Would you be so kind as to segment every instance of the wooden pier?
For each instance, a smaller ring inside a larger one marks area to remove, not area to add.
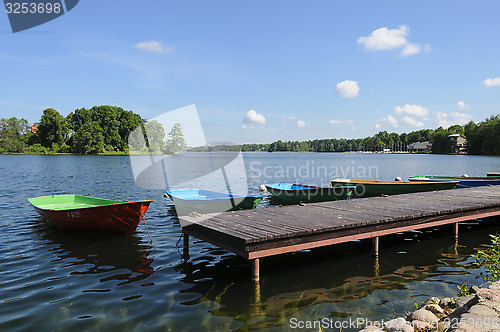
[[[367,198],[279,207],[221,213],[199,217],[182,217],[181,221],[184,238],[184,256],[189,258],[189,236],[193,236],[252,261],[252,274],[255,281],[259,282],[259,260],[264,257],[369,238],[373,239],[373,255],[378,257],[379,238],[384,235],[451,224],[454,236],[458,237],[458,224],[463,221],[500,215],[500,186],[482,187]]]

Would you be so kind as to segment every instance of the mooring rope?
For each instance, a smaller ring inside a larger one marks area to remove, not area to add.
[[[154,242],[153,241],[153,240],[150,234],[146,223],[145,216],[144,214],[142,217],[142,218],[144,222],[145,228],[150,239],[150,243]]]

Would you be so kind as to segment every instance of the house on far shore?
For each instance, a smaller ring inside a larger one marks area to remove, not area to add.
[[[411,144],[407,145],[407,148],[408,152],[429,152],[432,146],[432,145],[429,141],[426,141],[422,142],[415,142]]]
[[[465,136],[460,134],[453,134],[448,136],[451,140],[451,152],[454,153],[466,153],[466,143],[467,141]]]

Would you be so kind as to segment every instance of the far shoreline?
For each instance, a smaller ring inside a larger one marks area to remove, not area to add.
[[[430,155],[453,156],[475,156],[496,157],[500,157],[495,155],[477,154],[456,154],[452,153],[442,154],[433,153],[411,152],[390,152],[368,151],[330,151],[326,152],[310,151],[275,151],[271,152],[267,151],[195,151],[197,152],[186,151],[189,153],[232,153],[236,152],[249,153],[261,153],[284,154],[298,153],[321,154],[366,154],[389,155]],[[65,156],[69,155],[76,156],[152,156],[169,156],[166,154],[152,154],[148,153],[140,154],[124,152],[106,152],[95,154],[87,154],[65,153],[55,152],[53,153],[0,153],[0,155],[30,155],[53,156]]]

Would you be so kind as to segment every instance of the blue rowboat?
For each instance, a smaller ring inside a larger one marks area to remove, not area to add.
[[[491,176],[483,177],[454,176],[409,176],[409,181],[431,182],[442,181],[458,181],[456,188],[464,188],[495,185],[500,185],[500,177]]]
[[[355,188],[354,186],[328,187],[320,187],[307,185],[284,183],[280,183],[276,184],[272,184],[266,185],[267,190],[278,200],[286,203],[290,203],[294,204],[302,202],[307,203],[339,200],[348,199]]]
[[[177,214],[181,216],[188,215],[194,212],[201,214],[250,209],[255,209],[264,196],[242,196],[200,189],[182,189],[178,190],[172,190],[165,192],[174,203]]]

